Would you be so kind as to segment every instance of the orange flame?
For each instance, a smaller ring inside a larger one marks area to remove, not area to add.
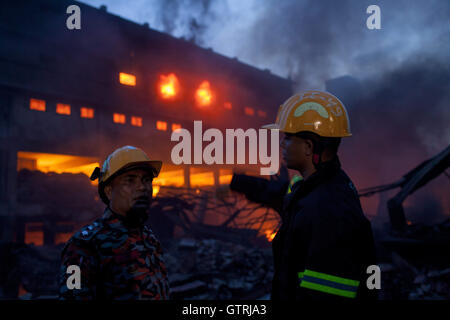
[[[266,237],[270,243],[273,240],[276,234],[276,232],[273,232],[269,230],[266,230],[265,233]]]
[[[177,170],[165,171],[164,168],[163,169],[160,173],[157,178],[156,177],[153,184],[153,188],[155,188],[155,186],[171,186],[180,187],[184,186],[184,174],[182,169]]]
[[[160,190],[160,186],[158,185],[153,185],[152,196],[155,197],[156,197]]]
[[[167,75],[160,75],[160,90],[161,96],[165,99],[167,99],[174,98],[177,94],[179,90],[179,83],[178,79],[174,73],[171,73]]]
[[[198,106],[208,106],[211,104],[212,100],[212,94],[209,81],[203,81],[200,85],[196,92],[196,97],[195,95],[196,101]]]

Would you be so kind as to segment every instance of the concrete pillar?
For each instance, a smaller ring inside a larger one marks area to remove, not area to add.
[[[186,188],[191,188],[190,181],[190,166],[184,166],[184,184]]]
[[[0,223],[0,239],[4,241],[13,241],[14,237],[14,221],[17,202],[17,151],[14,149],[0,148]]]
[[[0,183],[0,240],[7,241],[14,241],[14,222],[17,200],[17,145],[18,143],[12,134],[11,125],[14,122],[12,110],[15,104],[18,108],[23,100],[14,98],[9,94],[4,92],[0,94]]]
[[[214,167],[213,171],[214,179],[214,183],[215,187],[219,187],[220,185],[220,175],[219,168],[215,167]]]

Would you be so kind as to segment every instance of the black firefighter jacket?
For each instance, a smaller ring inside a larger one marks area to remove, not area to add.
[[[341,170],[339,161],[337,157],[333,160],[322,164],[318,171],[305,180],[297,182],[292,188],[292,192],[285,196],[281,212],[282,224],[273,242],[274,265],[275,269],[272,291],[272,299],[308,299],[371,298],[375,297],[375,292],[367,288],[366,281],[369,276],[366,272],[368,266],[375,264],[375,254],[373,237],[370,223],[364,216],[356,190],[348,176]]]
[[[256,200],[258,191],[265,196],[265,203],[278,210],[282,219],[281,226],[272,243],[275,271],[272,286],[272,300],[296,299],[301,300],[332,299],[376,299],[376,291],[367,289],[366,280],[371,275],[366,273],[367,267],[376,263],[374,243],[370,222],[364,216],[356,190],[348,176],[341,169],[339,160],[336,156],[334,160],[322,163],[317,171],[307,179],[295,183],[291,192],[283,197],[280,190],[286,190],[286,186],[277,189],[259,180],[253,187],[251,193],[247,194],[248,198]],[[233,183],[243,180],[237,177]]]

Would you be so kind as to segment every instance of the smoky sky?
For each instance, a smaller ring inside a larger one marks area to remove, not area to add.
[[[286,77],[291,77],[296,83],[296,89],[315,88],[323,88],[325,80],[347,74],[360,78],[373,77],[393,69],[406,60],[416,55],[426,55],[444,63],[448,63],[450,54],[450,2],[446,0],[407,0],[387,1],[343,0],[291,0],[268,1],[252,0],[241,1],[233,0],[135,0],[131,2],[127,0],[84,0],[83,2],[96,6],[103,4],[107,5],[109,11],[139,23],[150,22],[150,27],[173,35],[191,40],[203,47],[210,47],[219,53],[232,57],[236,57],[245,62],[263,69],[267,68],[276,74]],[[367,6],[377,4],[381,10],[381,30],[369,30],[366,26],[366,21],[369,16],[366,12]]]

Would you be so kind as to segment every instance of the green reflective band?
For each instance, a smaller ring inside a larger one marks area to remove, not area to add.
[[[356,296],[356,292],[355,292],[334,288],[327,286],[314,283],[303,280],[300,285],[302,287],[311,289],[327,293],[350,298],[355,298]]]
[[[294,176],[291,180],[289,184],[287,194],[288,192],[288,194],[292,192],[292,186],[297,182],[303,179],[302,177],[298,175],[294,175]]]
[[[358,287],[360,282],[355,280],[344,278],[339,277],[314,271],[306,269],[304,272],[299,272],[298,275],[301,280],[300,287],[306,288],[340,296],[351,298],[355,298],[356,296]]]
[[[358,286],[360,282],[355,280],[344,278],[339,277],[322,273],[306,269],[304,272],[304,275],[316,278],[330,281],[335,282],[341,284],[352,286]]]

